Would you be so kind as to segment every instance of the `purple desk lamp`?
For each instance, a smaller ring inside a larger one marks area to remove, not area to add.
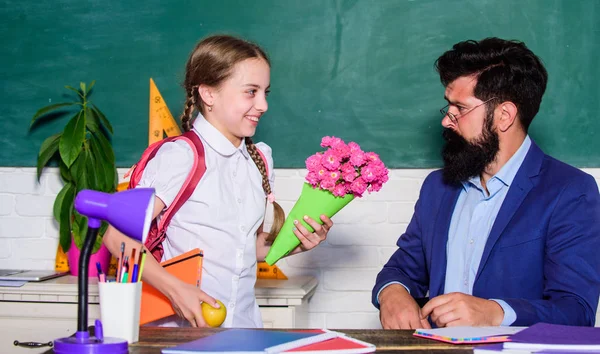
[[[88,229],[80,255],[78,286],[78,326],[75,336],[61,338],[54,341],[54,352],[58,354],[87,353],[101,354],[108,353],[128,353],[128,342],[120,338],[103,337],[101,321],[96,320],[95,336],[90,337],[87,329],[88,317],[88,267],[92,249],[102,220],[104,220],[129,237],[144,243],[150,227],[154,205],[154,188],[138,188],[113,194],[109,194],[90,190],[83,190],[79,192],[74,202],[77,212],[88,217]]]

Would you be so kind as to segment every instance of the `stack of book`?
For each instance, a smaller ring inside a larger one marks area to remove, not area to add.
[[[162,350],[162,354],[177,354],[200,353],[205,354],[228,353],[242,353],[246,354],[263,353],[270,354],[279,353],[310,354],[320,353],[355,354],[375,352],[376,347],[372,344],[357,340],[342,333],[326,330],[311,330],[283,331],[252,329],[229,329],[222,332],[180,345]]]
[[[511,336],[508,342],[499,344],[476,347],[474,349],[474,354],[490,354],[499,352],[512,353],[564,353],[581,354],[600,353],[600,328],[592,327],[571,326],[542,323],[538,323]]]

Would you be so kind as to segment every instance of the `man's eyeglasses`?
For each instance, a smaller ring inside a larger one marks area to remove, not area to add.
[[[487,103],[496,98],[497,97],[493,97],[473,107],[462,113],[456,114],[450,113],[449,108],[450,104],[447,105],[441,109],[440,108],[440,112],[445,118],[446,114],[449,117],[453,124],[457,124],[458,123],[458,119],[466,115],[474,110],[479,107]]]

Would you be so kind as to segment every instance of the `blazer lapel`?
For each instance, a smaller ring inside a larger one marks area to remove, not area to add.
[[[499,211],[485,246],[477,273],[475,281],[476,283],[491,253],[491,251],[519,207],[533,186],[531,179],[539,174],[544,154],[532,140],[530,149],[522,165],[516,175]]]
[[[442,198],[438,214],[434,226],[432,238],[430,280],[430,299],[443,293],[445,280],[447,260],[447,255],[446,251],[447,247],[448,235],[450,224],[455,205],[461,190],[462,186],[453,186],[446,190]]]

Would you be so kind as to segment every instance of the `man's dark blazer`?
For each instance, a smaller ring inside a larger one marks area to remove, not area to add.
[[[518,318],[512,325],[525,326],[540,322],[560,324],[593,326],[600,293],[600,197],[596,182],[590,175],[546,155],[533,142],[503,202],[486,243],[473,287],[473,295],[480,298],[505,300],[515,311]],[[430,298],[443,294],[447,260],[446,247],[452,214],[462,186],[445,184],[439,169],[427,177],[421,190],[411,222],[397,243],[398,249],[379,273],[373,291],[372,303],[379,308],[377,295],[381,288],[391,282],[400,282],[408,288],[413,297],[425,297],[428,290]]]

